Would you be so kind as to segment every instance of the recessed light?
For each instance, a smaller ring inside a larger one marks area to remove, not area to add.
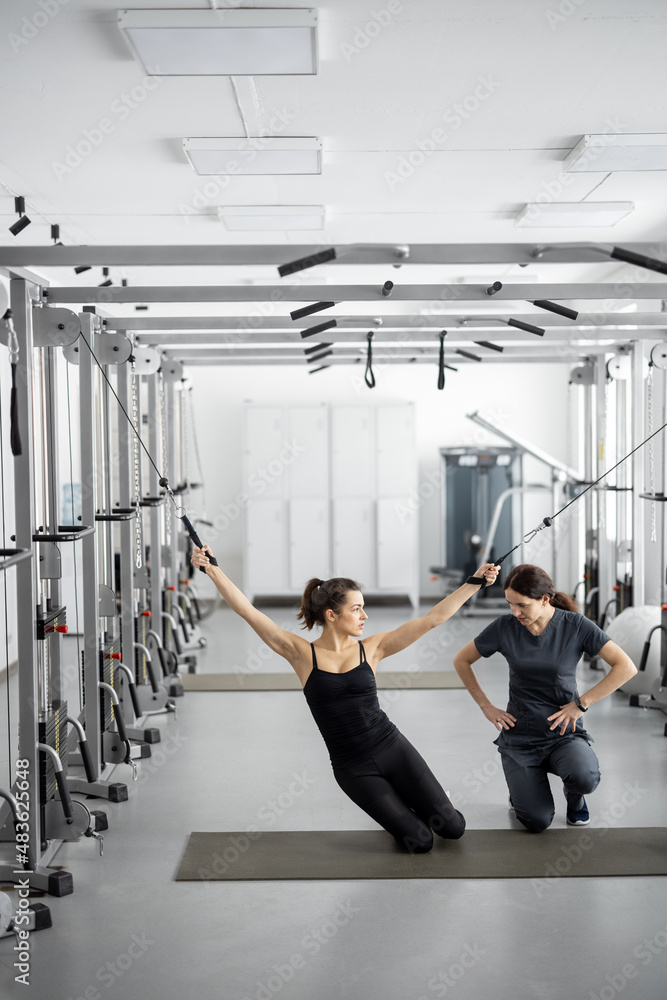
[[[600,202],[589,202],[569,203],[556,202],[552,203],[532,203],[525,205],[516,217],[515,223],[518,228],[576,228],[609,227],[614,225],[634,210],[634,204],[630,202],[604,203]]]
[[[312,137],[286,138],[262,137],[250,137],[245,139],[231,138],[183,138],[184,152],[196,172],[201,175],[237,174],[242,175],[321,174],[321,139]]]
[[[565,170],[569,172],[600,172],[667,170],[667,133],[637,133],[635,134],[585,134],[565,159]]]
[[[268,206],[248,206],[218,207],[218,215],[229,231],[273,231],[296,230],[323,230],[325,210],[323,206]]]
[[[292,9],[225,9],[212,10],[121,10],[118,14],[118,23],[132,52],[148,76],[251,75],[311,75],[317,73],[317,34],[318,12],[314,8]]]

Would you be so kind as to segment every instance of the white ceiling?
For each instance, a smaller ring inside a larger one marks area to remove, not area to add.
[[[59,223],[63,244],[117,245],[425,243],[660,242],[667,238],[665,172],[562,174],[562,160],[585,132],[667,132],[667,8],[662,0],[405,0],[391,19],[363,49],[359,44],[373,11],[389,9],[385,0],[370,4],[338,0],[319,6],[319,75],[306,77],[152,78],[150,91],[117,26],[117,6],[106,0],[43,0],[52,14],[31,23],[43,8],[34,0],[3,0],[0,15],[2,146],[0,152],[0,247],[49,245],[49,224]],[[265,127],[282,136],[319,136],[323,142],[323,174],[312,177],[234,177],[220,186],[195,174],[182,151],[183,137],[241,137]],[[613,263],[480,266],[408,266],[392,273],[386,266],[325,265],[303,274],[313,284],[397,281],[616,281],[624,269]],[[632,201],[636,211],[611,229],[517,230],[514,214],[541,195],[557,201]],[[324,234],[228,232],[217,216],[218,206],[324,204],[328,220]],[[132,285],[277,283],[275,266],[111,268],[113,280],[126,276]],[[105,118],[112,122],[110,133],[76,166],[64,173],[67,153]],[[447,133],[421,165],[397,184],[398,166],[438,129]],[[151,305],[150,315],[238,314],[243,308],[224,306]],[[102,280],[99,269],[75,277],[71,269],[34,268],[57,284],[89,286]],[[32,224],[15,239],[6,228],[15,220],[13,195],[24,195]],[[137,7],[206,9],[204,0],[140,0]],[[455,108],[476,93],[492,91],[464,121]],[[286,0],[264,0],[243,6],[282,7]],[[389,300],[379,303],[386,312],[401,308]],[[661,277],[645,271],[640,280],[648,282]],[[120,316],[134,307],[109,307]],[[661,308],[659,300],[638,308]],[[122,104],[128,94],[135,107]]]

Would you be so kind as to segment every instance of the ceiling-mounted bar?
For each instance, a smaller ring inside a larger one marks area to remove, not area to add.
[[[294,365],[303,366],[303,355],[286,358],[282,357],[270,358],[256,357],[248,358],[235,356],[205,355],[181,358],[182,363],[188,367],[219,365],[224,366],[244,365],[249,366],[263,365],[268,366]],[[497,364],[538,363],[543,364],[559,364],[586,363],[590,361],[589,355],[584,354],[563,356],[562,354],[536,352],[533,356],[510,357],[498,355],[484,359]],[[437,365],[437,355],[424,355],[409,353],[398,357],[392,349],[391,355],[374,354],[374,363],[378,366],[389,364],[420,364]],[[333,365],[351,365],[360,364],[363,359],[360,352],[349,358],[341,357],[337,351],[329,363]],[[456,366],[475,363],[457,355]]]
[[[346,285],[284,285],[139,286],[85,287],[68,286],[45,289],[44,297],[47,304],[98,303],[111,304],[163,302],[167,303],[212,302],[263,302],[278,303],[330,298],[347,302],[379,302],[382,297],[377,285],[350,284]],[[574,300],[600,299],[604,300],[667,299],[667,282],[641,283],[581,283],[569,282],[557,284],[507,284],[494,300],[525,302],[537,294],[546,299]],[[391,301],[420,301],[433,303],[490,301],[482,285],[459,284],[402,284],[396,287]]]
[[[208,265],[247,266],[280,265],[285,261],[285,244],[261,245],[180,245],[174,246],[152,245],[72,246],[7,246],[0,248],[0,267],[144,266],[204,266]],[[424,264],[451,265],[531,264],[535,262],[531,243],[482,243],[418,244],[410,243],[410,256],[401,262],[404,266]],[[605,263],[604,258],[587,243],[577,244],[549,245],[548,263]],[[332,266],[387,264],[387,246],[378,245],[376,250],[355,250],[353,245],[341,245],[336,249],[347,253],[342,259],[330,261]],[[624,250],[655,257],[661,257],[662,242],[625,243]],[[290,245],[287,249],[293,260],[314,255],[322,251],[322,245]]]
[[[258,315],[157,317],[153,316],[139,317],[134,315],[126,317],[106,317],[103,322],[105,331],[131,331],[139,333],[144,343],[148,343],[144,336],[146,332],[159,331],[163,333],[186,331],[233,331],[233,334],[253,335],[258,331],[281,330],[299,332],[300,328],[286,316],[262,316]],[[616,313],[610,312],[580,313],[577,322],[566,321],[556,316],[532,313],[515,313],[514,318],[526,322],[539,318],[540,325],[549,329],[562,329],[571,334],[577,331],[598,328],[661,327],[667,331],[667,313],[657,312]],[[382,315],[382,329],[407,328],[411,331],[440,329],[445,321],[453,327],[471,319],[470,314],[446,313],[395,313]],[[347,328],[358,326],[360,330],[367,330],[375,317],[346,315],[336,317],[339,323],[344,322]],[[475,317],[477,333],[486,325],[498,333],[496,313]],[[303,320],[303,326],[310,325],[309,321]]]

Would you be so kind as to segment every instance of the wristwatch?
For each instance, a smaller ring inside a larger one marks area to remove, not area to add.
[[[577,706],[582,712],[586,712],[588,709],[583,706],[578,695],[574,698],[574,702]]]
[[[473,585],[480,585],[482,589],[487,585],[486,580],[484,577],[469,576],[466,580],[466,584]]]

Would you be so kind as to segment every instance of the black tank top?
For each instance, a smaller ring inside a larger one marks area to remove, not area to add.
[[[399,731],[381,709],[378,702],[375,675],[366,658],[363,645],[360,641],[360,662],[358,666],[341,674],[318,669],[314,646],[311,642],[313,668],[304,687],[304,694],[316,723],[325,741],[333,769],[355,766],[364,762],[375,753],[393,743],[399,737]]]

